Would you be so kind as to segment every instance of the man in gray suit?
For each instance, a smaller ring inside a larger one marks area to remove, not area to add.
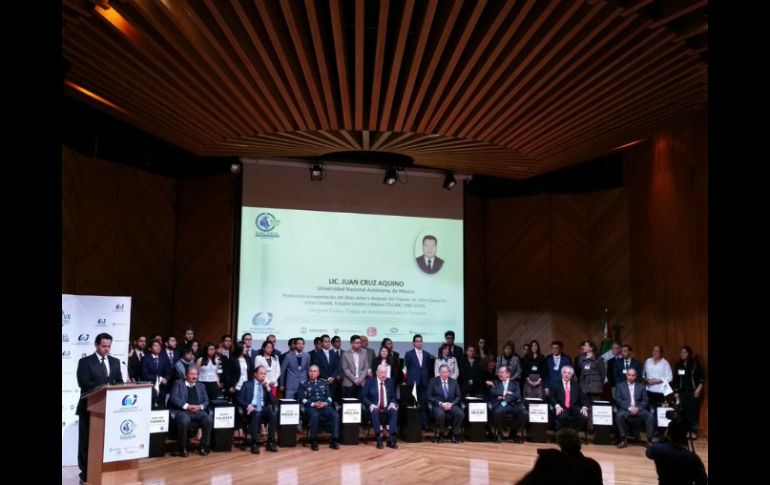
[[[198,421],[202,430],[202,437],[200,443],[200,455],[209,455],[209,440],[214,419],[208,414],[207,409],[209,405],[208,395],[205,386],[198,381],[198,370],[195,365],[190,365],[186,370],[185,380],[177,380],[173,383],[169,399],[170,414],[176,425],[179,450],[177,456],[188,457],[188,452],[186,448],[188,426],[193,421]]]
[[[367,361],[371,364],[375,358],[377,352],[373,349],[369,347],[369,343],[367,335],[361,335],[361,348],[366,354]],[[372,376],[371,368],[367,368],[368,376]]]
[[[294,338],[294,347],[292,351],[286,353],[281,365],[280,385],[280,389],[286,399],[295,399],[301,383],[307,379],[307,372],[310,365],[310,356],[303,352],[304,348],[304,339],[300,338]]]
[[[638,417],[645,422],[647,439],[646,444],[647,448],[651,445],[655,427],[655,418],[653,414],[647,410],[648,398],[644,384],[636,382],[637,372],[635,368],[628,368],[626,375],[626,381],[617,383],[613,390],[613,396],[616,407],[615,415],[620,441],[617,448],[624,448],[628,446],[626,438],[628,431],[628,419],[632,416]]]
[[[361,337],[353,334],[350,338],[351,351],[342,353],[342,360],[341,364],[343,376],[343,396],[347,398],[359,398],[363,384],[367,376],[367,372],[370,368],[371,360],[367,360],[367,355],[365,351],[361,349]]]

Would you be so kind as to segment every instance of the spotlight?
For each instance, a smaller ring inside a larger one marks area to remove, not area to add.
[[[231,163],[230,170],[232,174],[235,174],[240,173],[241,169],[241,165],[237,163],[233,163],[232,165]]]
[[[391,166],[386,169],[384,178],[383,183],[387,185],[393,185],[398,179],[398,173],[395,167]]]
[[[444,189],[450,190],[456,185],[456,181],[452,173],[447,173],[444,179],[443,186]]]
[[[315,163],[310,166],[310,181],[322,181],[325,177],[325,172],[321,163]]]

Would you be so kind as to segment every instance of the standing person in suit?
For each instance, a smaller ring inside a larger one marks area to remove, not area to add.
[[[169,400],[170,415],[176,424],[178,445],[179,447],[177,456],[188,457],[187,438],[189,424],[193,421],[198,422],[202,431],[200,446],[200,455],[204,456],[209,454],[209,444],[210,436],[213,425],[213,418],[207,411],[209,404],[208,394],[204,385],[198,381],[198,370],[194,365],[190,365],[187,369],[185,380],[176,380],[171,389]]]
[[[446,432],[446,416],[451,414],[452,420],[452,432],[451,441],[456,444],[459,440],[460,427],[465,415],[459,404],[462,397],[460,391],[459,385],[456,380],[449,377],[449,367],[446,365],[442,365],[439,370],[439,376],[432,379],[429,389],[429,399],[433,407],[433,413],[439,428],[439,435],[437,442],[442,442]]]
[[[278,358],[282,355],[282,351],[278,350],[277,347],[277,339],[275,335],[271,334],[266,337],[266,340],[272,343],[273,347],[273,355]]]
[[[508,415],[512,417],[513,421],[511,425],[510,438],[516,443],[523,443],[523,439],[519,435],[519,430],[525,425],[527,420],[526,411],[523,404],[522,397],[518,383],[510,379],[510,371],[503,365],[498,372],[498,377],[490,391],[493,421],[496,432],[495,437],[496,444],[502,442],[502,432],[505,416]]]
[[[319,337],[315,337],[314,340],[313,344],[314,346],[313,350],[309,351],[308,354],[310,356],[311,362],[312,362],[316,353],[317,352],[321,349],[322,343],[322,339],[319,335]]]
[[[337,354],[331,348],[331,341],[329,335],[325,334],[321,336],[321,348],[315,352],[311,361],[311,365],[314,364],[319,367],[320,377],[326,380],[329,386],[333,396],[336,396],[336,389],[339,385],[339,381],[341,373],[341,369]]]
[[[399,363],[400,357],[400,353],[394,350],[394,345],[392,339],[386,337],[382,339],[381,343],[381,347],[386,347],[390,353],[393,358],[394,362]]]
[[[567,355],[562,353],[563,347],[563,343],[559,340],[551,342],[551,354],[546,359],[546,372],[545,395],[547,396],[552,386],[558,384],[561,379],[561,369],[564,367],[572,364],[571,358]]]
[[[413,349],[406,352],[404,357],[407,368],[407,380],[406,384],[411,387],[416,385],[418,401],[420,406],[421,426],[423,430],[427,430],[427,400],[429,380],[428,375],[431,356],[428,352],[423,350],[423,337],[419,334],[415,334],[413,338]]]
[[[130,381],[135,382],[141,380],[141,363],[144,356],[147,343],[147,338],[144,336],[139,336],[135,339],[133,351],[128,358],[128,364],[127,364]]]
[[[641,376],[643,372],[642,363],[637,359],[633,357],[633,350],[631,346],[627,344],[622,346],[621,355],[621,359],[615,361],[613,367],[615,385],[625,382],[628,370],[632,368],[636,370],[637,376]]]
[[[246,361],[247,365],[247,377],[252,375],[255,367],[255,359],[257,355],[257,351],[253,347],[253,338],[252,334],[248,333],[244,333],[242,336],[243,353],[242,355]]]
[[[304,338],[294,338],[294,351],[288,352],[281,365],[281,372],[280,381],[281,385],[280,389],[286,399],[294,399],[300,387],[300,383],[306,380],[307,372],[310,365],[310,356],[304,352]]]
[[[462,364],[462,362],[465,357],[462,347],[455,344],[455,332],[451,330],[447,330],[444,335],[445,339],[445,344],[449,346],[449,356],[455,358],[458,364]],[[440,345],[437,354],[440,358],[441,354],[441,346]]]
[[[342,358],[341,367],[343,378],[343,396],[347,398],[358,398],[367,375],[370,371],[369,366],[371,360],[367,359],[367,354],[361,347],[361,337],[358,335],[351,335],[350,340],[351,350],[343,354]]]
[[[266,368],[261,365],[257,365],[252,379],[245,382],[236,397],[236,404],[242,409],[244,418],[249,424],[251,436],[251,453],[256,454],[260,453],[257,441],[261,424],[268,424],[268,430],[266,450],[273,452],[278,452],[275,442],[275,435],[277,427],[277,414],[275,410],[276,403],[271,384],[267,378]],[[267,344],[272,345],[266,340]]]
[[[165,407],[165,400],[169,384],[172,371],[171,365],[168,358],[161,355],[161,343],[157,340],[153,340],[150,345],[150,353],[146,354],[142,363],[141,376],[142,380],[155,384],[153,391],[155,407]]]
[[[644,420],[647,440],[645,445],[648,447],[652,444],[652,440],[655,430],[655,416],[647,410],[648,400],[647,392],[643,383],[637,382],[637,370],[631,367],[626,374],[626,381],[622,383],[618,383],[613,390],[613,396],[615,403],[615,415],[616,423],[619,434],[619,441],[618,448],[624,448],[628,446],[626,437],[628,433],[628,418],[631,416],[636,416]]]
[[[192,344],[195,339],[194,338],[194,330],[193,328],[188,326],[185,330],[184,333],[184,337],[182,341],[182,347],[192,346]]]
[[[90,414],[87,410],[87,400],[83,397],[105,384],[124,384],[120,367],[120,361],[116,358],[109,356],[113,338],[108,333],[99,333],[95,339],[95,353],[82,358],[78,362],[76,374],[81,393],[76,412],[79,417],[78,458],[78,463],[80,470],[80,483],[87,482],[87,465],[90,424]]]
[[[386,418],[388,425],[388,442],[387,446],[394,449],[398,447],[396,441],[398,408],[396,402],[395,388],[393,380],[387,377],[387,365],[381,364],[376,369],[376,378],[367,380],[364,386],[361,396],[361,400],[364,407],[369,413],[373,427],[375,431],[376,445],[377,449],[382,449],[383,445],[381,435],[381,420]]]
[[[437,248],[437,238],[431,235],[427,235],[422,239],[423,254],[415,259],[420,269],[427,274],[434,274],[440,271],[443,265],[444,261],[440,258],[436,256]]]
[[[575,429],[581,429],[584,425],[588,414],[588,410],[587,406],[588,400],[578,382],[573,382],[574,370],[571,366],[564,366],[561,371],[562,375],[562,379],[550,389],[550,401],[554,408],[554,412],[556,416],[555,423],[555,427],[557,432],[564,427],[571,427]]]
[[[703,369],[695,358],[691,347],[684,345],[680,351],[680,359],[676,364],[671,386],[675,393],[676,401],[683,406],[684,415],[689,419],[692,426],[691,432],[697,433],[700,413],[700,398],[702,395],[705,378]]]
[[[366,354],[367,362],[371,363],[375,359],[376,353],[373,349],[369,347],[369,342],[367,336],[362,334],[360,337],[361,339],[361,348]],[[367,374],[370,378],[373,374],[371,370],[367,368]]]
[[[181,358],[180,352],[177,348],[177,341],[175,337],[169,334],[164,341],[165,347],[164,351],[165,355],[168,359],[170,361],[171,367]]]

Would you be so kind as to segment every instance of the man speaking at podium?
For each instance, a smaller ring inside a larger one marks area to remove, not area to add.
[[[90,414],[87,410],[87,401],[83,397],[98,388],[106,384],[123,384],[120,362],[117,358],[109,356],[113,338],[108,333],[99,333],[95,339],[95,353],[80,359],[77,368],[77,379],[81,394],[76,413],[79,417],[78,465],[81,470],[79,476],[81,484],[87,481],[87,466]]]

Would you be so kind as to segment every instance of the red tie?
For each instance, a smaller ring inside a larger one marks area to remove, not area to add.
[[[384,410],[385,404],[384,393],[385,395],[384,388],[384,382],[380,380],[380,386],[379,403],[379,407],[380,411]]]
[[[569,409],[570,407],[570,400],[571,402],[570,395],[570,386],[568,381],[566,384],[565,382],[565,408]]]

